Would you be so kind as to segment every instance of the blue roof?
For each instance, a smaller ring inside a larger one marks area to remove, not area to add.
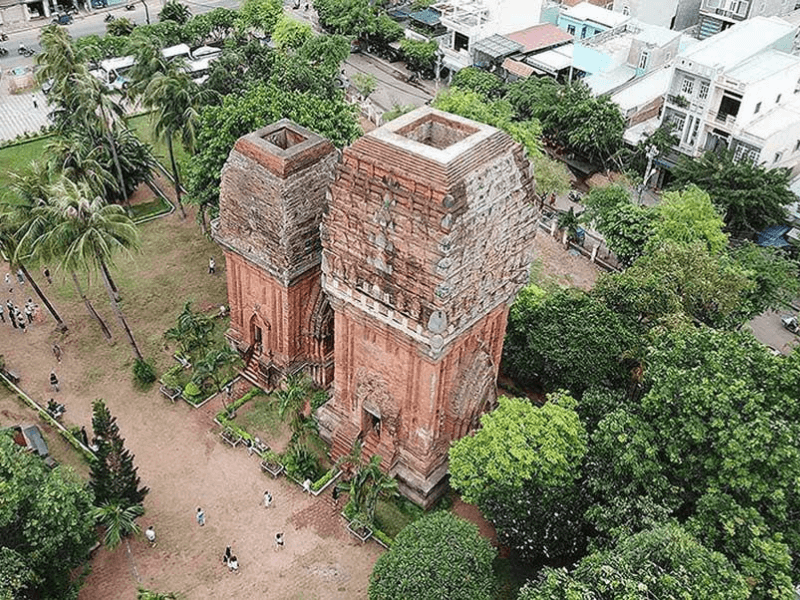
[[[775,247],[779,248],[788,246],[789,242],[783,237],[791,228],[789,225],[774,225],[767,228],[759,234],[757,242],[758,246],[771,247]]]
[[[426,9],[410,13],[409,18],[427,25],[432,26],[438,25],[440,22],[440,13],[434,9],[426,8]]]
[[[387,13],[390,17],[395,18],[402,19],[408,17],[411,13],[410,8],[406,6],[401,6],[387,11]]]

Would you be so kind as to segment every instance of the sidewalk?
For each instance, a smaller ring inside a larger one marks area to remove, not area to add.
[[[0,142],[9,141],[27,133],[35,133],[50,124],[48,117],[49,109],[45,95],[39,91],[17,94],[11,94],[8,87],[9,77],[6,72],[0,78]]]

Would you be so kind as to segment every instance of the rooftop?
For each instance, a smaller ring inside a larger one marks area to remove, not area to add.
[[[562,15],[578,21],[590,21],[612,28],[617,26],[629,19],[631,17],[585,2],[581,3],[562,11]]]
[[[751,83],[759,81],[778,73],[782,72],[800,63],[800,57],[776,50],[770,49],[750,58],[727,73],[729,77],[743,83]]]
[[[758,16],[741,22],[726,30],[702,41],[684,52],[682,59],[689,62],[695,62],[705,66],[719,68],[726,71],[731,69],[775,44],[784,37],[789,36],[793,37],[795,27],[780,18],[774,17],[767,18]]]
[[[567,43],[573,39],[572,35],[550,23],[544,23],[505,35],[506,38],[521,45],[524,53],[532,52]]]
[[[584,79],[585,83],[589,86],[595,96],[597,96],[611,92],[622,86],[633,79],[636,74],[636,69],[626,64],[622,64],[608,71],[595,73],[589,76]]]
[[[666,68],[660,68],[653,71],[642,77],[635,80],[621,89],[617,90],[612,96],[612,100],[622,109],[623,113],[640,106],[644,105],[660,96],[663,96],[668,90],[672,74],[670,69]]]
[[[573,58],[574,44],[567,44],[559,47],[526,57],[525,62],[530,65],[544,70],[552,74],[556,73],[571,66],[573,62]]]
[[[516,53],[523,50],[523,46],[519,43],[499,34],[495,34],[489,37],[480,40],[471,48],[476,52],[480,52],[494,58],[498,58]]]
[[[791,102],[781,105],[776,106],[771,110],[752,122],[744,128],[747,134],[754,136],[763,140],[767,139],[787,128],[787,124],[800,122],[800,98],[795,98]]]

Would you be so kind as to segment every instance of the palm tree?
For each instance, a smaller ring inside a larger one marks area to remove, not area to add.
[[[380,496],[392,497],[397,495],[397,481],[380,471],[381,455],[373,455],[367,465],[360,465],[351,479],[338,485],[339,489],[348,493],[358,518],[364,521],[364,525],[370,525],[374,520],[375,509]]]
[[[144,360],[106,274],[115,254],[120,251],[129,252],[139,246],[139,234],[133,222],[121,207],[107,204],[99,197],[92,198],[91,192],[86,184],[78,184],[63,178],[52,187],[55,203],[49,210],[54,226],[40,238],[42,247],[55,256],[59,256],[63,266],[73,272],[77,269],[99,270],[113,310],[120,325],[124,331],[136,359]]]
[[[282,389],[276,390],[275,395],[278,400],[278,415],[282,420],[286,417],[287,413],[290,415],[290,427],[293,433],[293,440],[297,437],[303,428],[303,415],[310,389],[310,383],[307,377],[301,373],[296,373],[285,377]]]
[[[170,63],[165,71],[155,73],[147,85],[142,95],[143,105],[157,110],[154,114],[155,126],[155,135],[166,142],[174,181],[177,201],[182,218],[186,216],[182,201],[182,191],[180,181],[180,175],[174,154],[173,141],[176,135],[180,135],[181,144],[190,153],[194,152],[196,137],[196,129],[199,118],[199,107],[209,99],[213,92],[202,89],[178,63]]]
[[[70,131],[66,135],[57,137],[45,147],[45,153],[50,156],[50,166],[75,183],[85,182],[94,194],[107,197],[108,191],[116,189],[117,183],[112,175],[103,163],[103,149],[99,146],[91,144],[84,133]]]
[[[193,378],[194,383],[199,386],[209,379],[213,382],[216,392],[221,391],[222,384],[224,383],[232,367],[237,366],[241,364],[241,358],[239,353],[226,346],[222,348],[210,350],[203,359],[194,364],[194,368],[195,374]]]
[[[204,350],[209,344],[211,334],[214,328],[213,320],[199,311],[195,312],[191,308],[191,300],[184,304],[183,310],[178,317],[176,326],[166,331],[164,337],[168,340],[177,342],[181,352],[188,357],[198,350]]]
[[[135,519],[144,514],[144,509],[139,503],[126,507],[118,502],[106,503],[99,507],[95,507],[92,511],[92,515],[96,523],[105,528],[103,543],[110,549],[115,549],[124,538],[127,544],[127,539],[130,535],[138,533],[140,529]]]

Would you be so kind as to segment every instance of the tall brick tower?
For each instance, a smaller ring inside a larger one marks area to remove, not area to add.
[[[333,377],[333,314],[320,285],[321,248],[319,230],[326,194],[338,160],[338,153],[328,141],[288,120],[282,120],[238,139],[222,171],[219,225],[213,236],[224,247],[227,269],[228,297],[231,310],[230,328],[226,334],[244,356],[246,363],[245,374],[261,386],[271,390],[286,372],[305,369],[321,387],[328,385]]]
[[[318,411],[322,435],[330,440],[334,457],[346,453],[357,438],[362,439],[365,455],[381,454],[383,468],[397,477],[403,494],[424,505],[430,505],[443,490],[449,444],[475,428],[482,413],[495,404],[497,375],[510,302],[527,280],[537,216],[532,203],[532,169],[520,145],[498,129],[429,108],[420,108],[362,137],[346,150],[330,191],[329,204],[322,226],[322,283],[335,312],[335,377],[333,398]]]

